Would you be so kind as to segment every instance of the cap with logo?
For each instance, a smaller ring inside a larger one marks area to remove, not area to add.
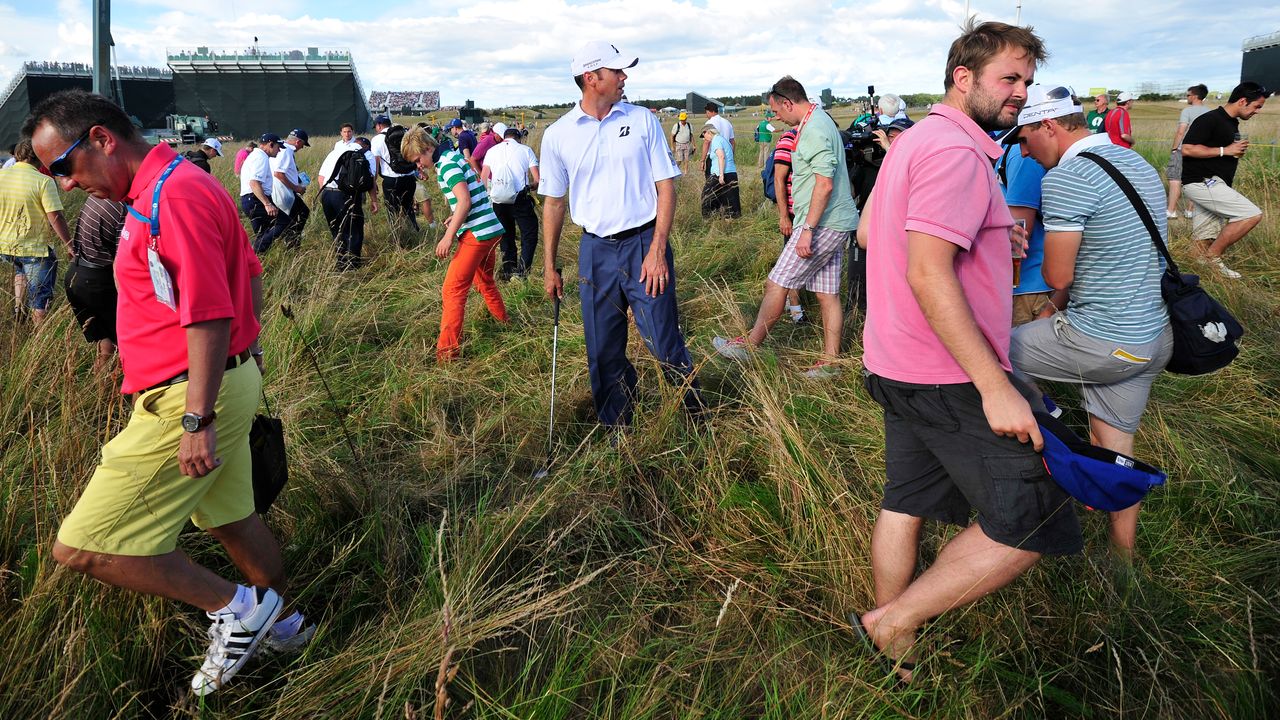
[[[1164,484],[1167,475],[1159,469],[1128,456],[1085,442],[1063,423],[1047,413],[1035,412],[1035,418],[1042,432],[1044,443],[1042,454],[1044,463],[1052,479],[1066,492],[1087,506],[1098,510],[1117,511],[1130,507],[1144,498],[1152,488]]]
[[[455,128],[460,128],[464,127],[462,120],[458,118],[453,118],[444,126],[448,129]]]
[[[282,139],[278,135],[269,132],[261,135],[259,139],[259,143],[280,143]]]
[[[1132,101],[1136,98],[1131,92],[1126,91],[1120,93],[1117,97],[1117,104],[1121,104]]]
[[[300,128],[295,128],[289,132],[289,138],[302,141],[304,147],[310,147],[309,142],[309,137],[306,131]]]
[[[616,70],[621,70],[633,67],[638,63],[638,56],[624,56],[614,45],[601,41],[594,41],[582,46],[574,55],[571,62],[571,72],[574,78],[587,72],[605,68]]]
[[[203,143],[204,146],[214,149],[219,158],[223,156],[221,142],[215,138],[207,138]]]
[[[1069,86],[1049,86],[1041,84],[1029,86],[1026,101],[1017,118],[1016,126],[999,141],[1005,144],[1011,144],[1018,141],[1020,127],[1049,119],[1053,119],[1083,112],[1082,106],[1076,104],[1074,92]]]

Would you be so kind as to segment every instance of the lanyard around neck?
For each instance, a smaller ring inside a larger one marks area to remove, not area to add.
[[[796,143],[798,144],[802,130],[806,127],[814,111],[818,105],[811,103],[809,109],[801,121],[797,126],[796,131]]]
[[[153,241],[157,239],[160,234],[159,201],[162,187],[178,164],[183,160],[182,156],[177,156],[170,162],[161,175],[154,188],[151,206],[151,214],[150,218],[137,211],[132,205],[126,205],[126,210],[136,219],[150,225],[150,236]]]

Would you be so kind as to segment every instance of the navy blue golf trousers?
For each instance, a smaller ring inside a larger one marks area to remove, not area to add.
[[[635,369],[626,356],[628,324],[627,309],[631,308],[638,329],[648,349],[661,364],[665,378],[674,385],[690,384],[684,398],[685,408],[696,417],[703,407],[696,379],[691,379],[693,367],[679,324],[673,256],[669,244],[664,252],[668,269],[666,288],[656,297],[649,297],[640,278],[642,264],[652,241],[653,229],[649,228],[624,239],[606,239],[584,231],[579,248],[579,287],[593,401],[600,423],[609,426],[630,425],[637,377]]]

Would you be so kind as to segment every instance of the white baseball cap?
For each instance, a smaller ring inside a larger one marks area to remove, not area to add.
[[[1136,98],[1131,92],[1126,91],[1120,93],[1117,97],[1117,104],[1123,104],[1123,103],[1132,101]]]
[[[633,67],[638,63],[638,57],[622,55],[615,45],[601,41],[594,41],[582,46],[575,54],[571,62],[571,72],[574,77],[580,76],[586,72],[606,68],[617,70],[621,70]]]
[[[508,128],[504,123],[499,122],[492,125],[492,129],[496,136],[500,139],[504,137]]]
[[[1050,86],[1036,84],[1029,87],[1027,100],[1018,116],[1017,123],[1018,127],[1049,119],[1056,118],[1082,112],[1082,107],[1076,104],[1073,90],[1066,86]]]
[[[221,142],[215,138],[209,138],[204,141],[203,145],[215,150],[216,154],[221,158],[223,155]]]

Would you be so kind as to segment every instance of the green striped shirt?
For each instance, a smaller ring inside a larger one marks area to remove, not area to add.
[[[466,219],[459,230],[459,235],[469,229],[479,241],[495,240],[503,235],[504,229],[492,208],[487,191],[461,153],[455,150],[449,150],[442,153],[435,165],[438,184],[449,204],[451,212],[456,212],[457,198],[451,190],[458,184],[465,182],[470,194],[471,206]]]
[[[1159,284],[1165,266],[1146,228],[1126,196],[1095,162],[1074,156],[1046,173],[1042,187],[1042,209],[1046,232],[1082,232],[1066,314],[1072,326],[1097,339],[1122,343],[1146,343],[1158,338],[1169,321]],[[1101,156],[1116,166],[1134,185],[1167,243],[1164,188],[1156,171],[1137,152],[1095,139],[1085,149]]]

